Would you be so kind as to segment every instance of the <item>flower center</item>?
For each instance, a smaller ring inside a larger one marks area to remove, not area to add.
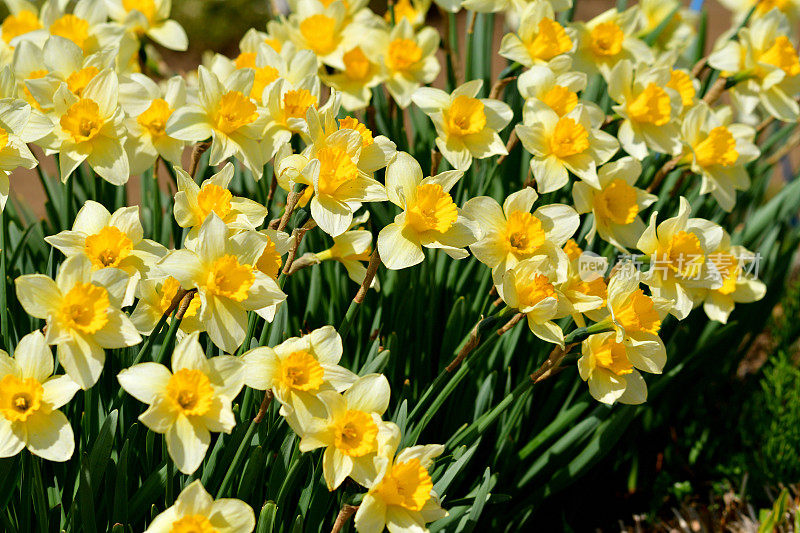
[[[151,103],[148,109],[143,113],[137,117],[137,121],[140,126],[151,135],[152,139],[159,139],[165,135],[165,127],[168,120],[174,111],[164,99],[156,98]]]
[[[2,32],[2,37],[5,42],[10,43],[16,37],[41,28],[42,26],[36,14],[29,10],[21,10],[17,15],[12,14],[5,18],[0,29]]]
[[[273,279],[277,279],[278,276],[283,263],[281,255],[277,251],[276,245],[272,240],[268,238],[267,245],[256,263],[256,268],[268,276]]]
[[[320,167],[318,185],[318,190],[320,194],[333,195],[340,186],[358,177],[358,169],[356,165],[345,150],[337,147],[326,147],[319,150],[316,156],[320,163]]]
[[[75,142],[81,142],[90,140],[96,136],[100,131],[105,121],[100,115],[99,105],[94,101],[86,98],[82,98],[70,106],[60,120],[60,124],[63,130],[69,134]]]
[[[85,51],[85,45],[89,35],[90,26],[88,21],[71,14],[66,14],[61,17],[52,23],[49,29],[50,33],[70,40]]]
[[[612,336],[592,354],[595,365],[608,370],[617,375],[622,375],[631,374],[633,370],[633,366],[627,356],[624,344],[615,342]]]
[[[363,124],[359,122],[356,118],[350,117],[345,117],[339,121],[339,129],[351,129],[356,131],[362,136],[362,148],[371,145],[374,141],[372,131]]]
[[[324,384],[324,370],[314,356],[306,351],[298,351],[292,353],[281,362],[280,376],[279,379],[281,384],[287,388],[302,391],[311,391],[319,389]]]
[[[683,106],[688,107],[693,104],[696,93],[692,80],[689,74],[680,70],[672,70],[670,79],[666,86],[675,90],[680,95]]]
[[[590,147],[588,133],[583,125],[568,117],[561,117],[555,127],[550,140],[550,146],[552,154],[559,158],[564,158],[583,153]]]
[[[335,51],[341,38],[337,34],[336,28],[337,24],[334,18],[321,14],[316,14],[304,19],[299,25],[300,32],[305,39],[308,47],[316,54],[320,56],[325,56]]]
[[[570,238],[563,247],[563,250],[567,256],[571,261],[579,258],[583,252],[583,251],[574,239]]]
[[[377,440],[378,428],[370,415],[362,411],[354,410],[348,410],[336,424],[334,431],[334,446],[346,455],[353,457],[360,457],[374,451],[377,446]]]
[[[452,227],[458,216],[458,210],[451,197],[439,184],[421,184],[416,187],[413,198],[407,206],[405,223],[416,231],[421,232],[431,230],[443,233]]]
[[[789,0],[761,0],[756,2],[756,11],[759,15],[763,15],[776,8],[781,11],[785,11],[786,6]]]
[[[82,95],[83,91],[91,80],[97,76],[100,72],[98,68],[93,66],[88,66],[70,74],[67,79],[67,84],[70,91],[79,97]]]
[[[344,54],[342,58],[345,66],[345,73],[348,78],[358,81],[365,81],[370,75],[372,70],[371,63],[364,53],[361,47],[357,46]]]
[[[548,61],[554,57],[570,51],[573,43],[567,34],[563,26],[551,19],[545,17],[538,23],[538,32],[531,42],[526,45],[528,51],[531,57],[544,61]]]
[[[531,213],[519,211],[513,211],[507,219],[505,232],[508,250],[518,256],[528,256],[534,253],[545,241],[545,233],[542,228],[541,221]]]
[[[615,56],[621,52],[625,35],[619,25],[612,21],[599,24],[590,31],[591,47],[594,54],[600,56]]]
[[[412,459],[406,462],[393,465],[386,473],[374,491],[387,505],[398,506],[413,511],[421,511],[428,500],[433,486],[432,481],[428,472],[421,464],[418,459]]]
[[[119,267],[122,261],[129,256],[133,246],[131,239],[124,233],[114,226],[105,226],[97,233],[86,237],[85,241],[84,252],[91,261],[94,269],[99,269],[107,267]]]
[[[797,52],[787,36],[783,35],[777,37],[771,47],[760,56],[759,60],[779,68],[785,72],[787,76],[795,76],[800,74],[800,62]]]
[[[736,142],[731,132],[725,126],[719,126],[710,131],[708,137],[701,142],[694,146],[695,157],[698,165],[705,168],[710,166],[717,165],[728,167],[733,165],[738,160],[738,153],[736,149]]]
[[[685,277],[693,277],[698,275],[700,267],[705,262],[704,252],[700,244],[699,238],[693,233],[682,231],[678,231],[672,238],[665,254],[671,268],[677,273]]]
[[[636,289],[620,307],[614,310],[614,315],[617,321],[626,332],[645,332],[657,334],[661,325],[661,320],[654,306],[652,299],[648,296],[640,289]]]
[[[1,150],[7,146],[9,141],[9,137],[8,133],[4,128],[0,127],[0,150]]]
[[[229,91],[220,98],[214,121],[216,128],[224,134],[228,134],[232,133],[238,129],[255,121],[258,117],[257,108],[250,98],[238,91]]]
[[[722,277],[723,282],[722,287],[716,290],[722,294],[730,294],[735,291],[739,275],[741,270],[739,265],[739,261],[737,257],[733,255],[721,252],[717,252],[708,256]]]
[[[248,296],[248,291],[255,281],[255,277],[251,265],[240,264],[237,258],[232,255],[224,255],[215,260],[208,272],[206,283],[206,287],[208,291],[215,295],[228,298],[238,302],[245,300]]]
[[[162,315],[170,309],[172,302],[181,287],[180,282],[175,278],[170,276],[165,279],[160,288],[159,314]],[[192,317],[196,315],[201,303],[200,296],[195,292],[184,315],[184,318]]]
[[[133,10],[137,10],[145,16],[151,24],[155,19],[157,10],[154,0],[122,0],[122,4],[124,9],[129,12]]]
[[[282,42],[278,39],[268,37],[264,39],[264,42],[277,52],[281,52],[282,48]]]
[[[214,395],[214,389],[208,377],[201,370],[184,368],[179,370],[172,375],[166,387],[166,394],[174,403],[181,413],[187,416],[203,416],[210,410]]]
[[[0,412],[5,418],[11,422],[25,422],[27,418],[40,409],[43,392],[43,387],[34,377],[22,379],[8,373],[0,382]]]
[[[480,100],[463,95],[458,95],[453,100],[449,108],[445,113],[445,119],[449,133],[458,136],[470,135],[478,133],[484,129],[486,125],[486,116],[484,110],[484,105]]]
[[[416,21],[419,12],[415,9],[410,0],[398,0],[394,6],[394,23],[397,24],[403,19],[407,19],[413,26]],[[387,11],[384,16],[385,22],[392,23],[392,11]]]
[[[299,89],[286,92],[283,97],[283,106],[286,119],[293,118],[305,119],[307,110],[312,106],[316,107],[317,100],[307,89]]]
[[[232,209],[232,193],[227,189],[212,183],[205,183],[197,194],[197,208],[196,215],[200,222],[205,221],[206,217],[213,212],[223,220],[229,215]]]
[[[651,124],[659,126],[663,125],[669,122],[671,115],[671,108],[669,96],[664,89],[651,82],[647,86],[637,97],[627,105],[627,109],[632,119],[638,122]]]
[[[76,330],[85,334],[94,334],[105,326],[109,320],[107,315],[110,309],[110,302],[108,294],[105,288],[89,283],[76,283],[74,287],[63,297],[59,311],[59,319],[65,327]]]
[[[279,77],[279,71],[275,68],[268,65],[259,68],[256,63],[257,53],[241,53],[234,62],[236,67],[240,69],[248,68],[253,70],[255,74],[253,86],[250,93],[250,97],[260,101],[262,97],[265,88]]]
[[[389,45],[386,59],[387,65],[393,72],[404,72],[410,69],[414,65],[420,61],[422,57],[422,50],[412,39],[395,39]]]
[[[622,179],[615,179],[604,189],[595,193],[595,209],[599,217],[621,225],[626,225],[632,223],[635,219],[639,211],[637,200],[637,190]]]
[[[528,280],[518,280],[517,291],[519,302],[519,307],[522,308],[532,307],[548,297],[556,297],[555,289],[546,276],[541,274],[535,274]]]
[[[551,108],[559,117],[564,116],[575,108],[578,102],[577,94],[566,87],[558,85],[555,85],[541,96],[541,101]]]

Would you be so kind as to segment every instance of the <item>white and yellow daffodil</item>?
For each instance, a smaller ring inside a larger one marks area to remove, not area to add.
[[[314,254],[317,261],[335,260],[341,263],[345,268],[349,278],[361,286],[366,276],[367,268],[362,264],[369,261],[372,250],[372,232],[365,230],[349,230],[333,239],[334,245],[324,251]],[[376,275],[370,286],[379,291],[380,283]]]
[[[653,44],[655,49],[683,51],[689,47],[695,38],[699,12],[683,5],[679,0],[642,0],[638,4],[643,22],[640,34],[645,36],[655,31],[671,16],[671,18],[660,31]]]
[[[173,113],[186,104],[186,86],[183,78],[176,76],[166,81],[163,89],[146,76],[134,72],[120,83],[120,99],[121,105],[128,115],[124,122],[127,129],[126,151],[128,155],[132,174],[140,174],[154,166],[159,156],[168,164],[180,165],[185,142],[167,135],[166,126]]]
[[[57,347],[58,360],[70,377],[84,389],[88,389],[96,383],[102,371],[105,361],[104,349],[119,348],[136,345],[141,342],[141,337],[130,319],[120,309],[128,282],[128,275],[116,268],[93,270],[91,262],[85,255],[77,255],[68,258],[61,264],[55,280],[40,274],[22,275],[15,280],[16,294],[23,308],[29,315],[46,320],[46,342]]]
[[[295,8],[289,18],[288,35],[294,45],[301,49],[311,50],[316,56],[320,63],[336,68],[342,68],[342,53],[348,42],[353,41],[358,34],[357,25],[352,25],[353,22],[348,13],[348,2],[337,0],[326,2],[315,0],[297,0]]]
[[[552,204],[539,207],[531,214],[531,209],[539,196],[531,187],[510,194],[505,200],[502,207],[495,199],[485,196],[473,198],[466,202],[463,208],[463,215],[479,224],[482,238],[469,247],[477,259],[491,268],[496,283],[500,283],[505,272],[524,260],[537,255],[549,255],[557,262],[566,263],[567,259],[561,249],[578,228],[580,224],[579,216],[572,207],[562,204]]]
[[[596,255],[588,257],[572,238],[562,248],[569,261],[566,280],[557,286],[572,306],[571,316],[578,326],[585,327],[584,315],[598,317],[605,317],[605,313],[600,311],[606,305],[607,287],[602,272],[596,272],[587,271],[587,264],[594,264],[599,266],[605,266],[605,262]]]
[[[87,200],[78,213],[71,229],[46,237],[45,241],[68,257],[77,256],[84,256],[90,260],[93,270],[108,268],[120,269],[128,275],[129,279],[122,305],[124,307],[132,304],[138,282],[143,277],[148,277],[156,262],[167,253],[166,248],[157,242],[143,238],[143,230],[139,216],[139,206],[122,207],[112,214],[102,205],[92,200]]]
[[[766,112],[780,120],[790,122],[796,121],[800,115],[800,105],[795,98],[800,91],[800,61],[796,44],[790,39],[793,34],[786,18],[779,10],[774,9],[765,15],[754,20],[749,27],[740,29],[737,40],[729,40],[709,56],[708,64],[726,74],[740,76],[745,78],[730,89],[733,102],[745,117],[751,116],[760,103]]]
[[[598,188],[597,167],[609,160],[618,151],[619,143],[615,137],[602,131],[590,109],[582,105],[578,105],[561,117],[545,103],[537,100],[528,100],[522,122],[514,128],[525,149],[533,155],[530,164],[532,173],[539,193],[552,192],[565,186],[569,181],[569,171],[593,187]]]
[[[165,313],[173,309],[172,304],[181,289],[180,283],[176,278],[169,276],[161,279],[153,278],[143,279],[139,282],[137,292],[138,301],[130,317],[140,334],[145,335],[151,335],[155,327]],[[185,311],[179,327],[178,334],[181,339],[183,335],[198,331],[204,331],[204,325],[199,319],[199,311],[201,303],[199,295],[195,293]],[[167,324],[171,321],[172,317],[168,317]]]
[[[638,6],[634,6],[624,11],[618,11],[616,7],[608,10],[585,23],[580,22],[572,23],[577,32],[578,45],[574,56],[574,68],[589,75],[600,72],[610,84],[615,77],[612,73],[613,69],[623,58],[650,65],[654,59],[654,53],[648,45],[637,37],[643,22],[641,12]]]
[[[513,117],[513,112],[508,105],[497,100],[485,98],[477,98],[483,84],[482,80],[473,80],[458,87],[450,94],[432,87],[421,87],[412,94],[412,101],[430,117],[437,131],[436,145],[446,160],[457,170],[467,170],[471,165],[473,158],[482,159],[496,155],[507,155],[507,151],[498,133],[506,127]]]
[[[373,463],[381,446],[393,432],[392,423],[382,422],[381,417],[389,405],[390,391],[388,380],[381,374],[368,374],[357,379],[343,394],[333,391],[320,391],[316,397],[325,405],[326,418],[304,417],[300,415],[301,428],[299,448],[303,453],[325,447],[323,455],[323,476],[330,491],[335,490],[349,476],[361,484],[368,482]],[[303,410],[297,409],[298,414]]]
[[[185,31],[181,25],[170,18],[172,0],[105,0],[109,16],[113,20],[121,24],[137,35],[145,35],[166,48],[178,51],[185,51],[188,47],[188,39]]]
[[[260,142],[266,122],[264,111],[249,96],[254,80],[254,72],[249,69],[237,70],[224,80],[220,80],[214,73],[201,65],[198,69],[199,85],[198,103],[186,105],[174,111],[167,122],[166,134],[173,138],[189,142],[199,142],[211,138],[209,165],[217,165],[230,157],[235,157],[242,162],[258,180],[262,177],[264,158]]]
[[[577,93],[583,91],[587,84],[587,77],[584,73],[573,71],[568,69],[556,72],[550,66],[536,65],[527,70],[520,75],[517,81],[518,90],[526,101],[527,114],[533,112],[534,101],[538,100],[544,103],[560,117],[566,115],[576,107],[579,101],[582,105],[592,107],[589,102],[580,102]]]
[[[158,267],[164,274],[176,278],[185,290],[196,289],[202,302],[199,317],[203,323],[213,343],[227,353],[233,353],[242,343],[246,337],[247,311],[254,311],[268,321],[272,320],[277,305],[286,298],[286,294],[281,291],[276,282],[254,266],[266,247],[266,236],[254,231],[242,231],[229,237],[229,229],[216,213],[211,212],[201,226],[193,249],[186,248],[172,251],[158,262]]]
[[[573,314],[572,304],[557,286],[567,281],[568,265],[564,262],[554,262],[549,256],[539,255],[521,261],[503,274],[500,282],[495,285],[500,296],[508,307],[526,315],[527,322],[533,334],[545,341],[564,346],[564,336],[562,328],[553,321]]]
[[[731,211],[736,203],[736,190],[748,190],[751,180],[744,166],[758,158],[760,151],[754,143],[756,131],[749,125],[732,123],[732,114],[730,108],[724,107],[713,110],[703,101],[686,113],[682,121],[681,128],[683,142],[688,146],[687,157],[691,159],[691,170],[702,177],[700,194],[710,193],[724,210]]]
[[[464,216],[453,201],[450,190],[463,175],[462,171],[447,171],[431,177],[424,178],[420,165],[413,157],[404,152],[398,152],[396,158],[388,165],[386,173],[386,190],[389,200],[403,210],[392,222],[380,231],[377,244],[381,260],[386,267],[393,270],[405,268],[418,264],[424,260],[423,248],[440,249],[456,260],[469,256],[465,248],[478,240],[480,230],[477,224]]]
[[[538,65],[550,65],[555,70],[560,71],[570,67],[571,60],[568,54],[574,50],[576,41],[576,31],[572,28],[566,28],[557,22],[552,6],[546,1],[530,3],[523,13],[517,30],[505,35],[501,41],[499,54],[508,59],[519,63],[528,68]]]
[[[244,365],[241,359],[227,355],[218,356],[207,359],[198,340],[199,333],[195,332],[182,339],[176,346],[171,358],[171,371],[164,365],[154,362],[147,362],[134,365],[120,372],[117,378],[123,389],[139,401],[149,405],[148,409],[139,416],[139,420],[154,432],[164,434],[168,452],[179,471],[185,474],[192,474],[202,463],[210,443],[210,432],[230,433],[236,423],[231,403],[244,385]]]
[[[367,43],[377,38],[376,30],[366,30],[362,39],[343,52],[342,57],[343,68],[328,74],[324,73],[320,74],[322,81],[340,93],[342,105],[347,111],[354,111],[366,108],[370,102],[373,88],[381,84],[384,80],[384,71],[376,58],[371,58],[364,52],[370,48]]]
[[[707,220],[698,218],[689,218],[691,209],[687,200],[681,196],[679,211],[677,215],[656,225],[657,212],[652,213],[649,224],[638,241],[637,246],[649,259],[650,268],[642,277],[642,281],[650,287],[653,294],[673,301],[674,305],[670,312],[680,320],[684,319],[699,301],[703,289],[719,289],[722,285],[722,280],[719,272],[713,262],[708,260],[707,254],[718,249],[723,237],[723,231],[721,227]]]
[[[305,119],[309,109],[319,106],[320,90],[320,84],[319,77],[315,74],[311,74],[296,84],[280,77],[264,91],[263,98],[265,113],[265,122],[263,134],[262,149],[264,158],[268,160],[274,156],[281,147],[288,144],[293,134],[302,132],[307,129]]]
[[[393,8],[388,8],[384,16],[384,20],[390,24],[395,24],[401,20],[406,19],[414,28],[418,28],[424,24],[432,2],[431,0],[399,0],[393,4]],[[460,4],[460,0],[448,0],[449,3],[456,3]]]
[[[17,38],[30,32],[42,29],[42,23],[39,17],[39,8],[34,4],[25,0],[15,0],[10,2],[5,2],[6,6],[10,12],[0,26],[0,38],[6,46],[10,46],[11,42]]]
[[[11,457],[26,448],[33,454],[50,461],[66,462],[74,453],[74,434],[66,416],[58,409],[70,401],[80,387],[66,375],[53,376],[54,368],[53,355],[41,331],[35,331],[21,338],[11,359],[6,352],[0,350],[0,457]]]
[[[622,117],[617,136],[623,149],[635,158],[642,160],[648,155],[648,149],[671,155],[677,155],[681,149],[679,119],[682,107],[682,96],[670,86],[671,74],[670,68],[641,66],[634,70],[634,64],[628,60],[621,60],[613,69],[608,88],[608,95],[618,104],[613,106],[613,110]]]
[[[9,173],[20,167],[33,168],[39,163],[28,147],[26,143],[36,141],[50,133],[52,126],[45,120],[33,115],[31,107],[21,100],[4,99],[0,101],[0,211],[4,210],[10,190]]]
[[[324,404],[318,399],[318,394],[323,391],[344,392],[356,381],[357,377],[354,373],[338,365],[343,352],[341,337],[332,326],[325,326],[303,336],[291,338],[274,347],[259,347],[246,352],[242,357],[246,365],[245,384],[249,387],[259,390],[270,390],[281,403],[281,414],[299,435],[302,427],[296,411],[320,418],[325,418],[326,412]]]
[[[598,172],[599,190],[581,182],[573,184],[572,192],[574,205],[578,213],[593,213],[592,225],[586,236],[587,242],[591,243],[596,233],[602,239],[623,250],[635,247],[645,227],[640,213],[657,200],[657,196],[648,193],[635,185],[641,174],[641,163],[632,157],[628,156],[603,165]]]
[[[234,533],[251,533],[255,527],[255,515],[251,507],[243,501],[232,498],[223,498],[215,500],[204,488],[200,480],[195,480],[183,489],[174,504],[154,518],[144,533],[186,533],[194,531],[203,532]]]
[[[266,240],[266,245],[263,252],[256,262],[255,267],[272,279],[277,279],[281,271],[283,264],[283,256],[287,254],[294,240],[290,235],[285,232],[268,228],[259,231]]]
[[[401,437],[399,429],[395,429],[381,448],[378,459],[374,461],[374,472],[365,483],[369,491],[364,496],[355,515],[355,527],[361,533],[380,533],[387,528],[391,531],[426,531],[425,524],[447,516],[447,512],[441,508],[438,496],[433,489],[433,484],[429,471],[434,459],[444,451],[444,445],[419,445],[403,449],[400,453],[396,453]]]
[[[720,0],[720,4],[727,8],[733,12],[733,25],[740,24],[755,6],[752,19],[756,19],[764,16],[773,10],[779,10],[789,21],[795,29],[800,19],[800,0]]]
[[[72,13],[66,13],[67,2],[59,1],[47,2],[43,7],[40,14],[41,28],[31,31],[19,36],[19,40],[31,40],[40,46],[51,36],[57,36],[68,39],[78,46],[87,55],[109,47],[118,46],[126,30],[117,24],[108,22],[108,11],[104,0],[78,0],[74,5]]]

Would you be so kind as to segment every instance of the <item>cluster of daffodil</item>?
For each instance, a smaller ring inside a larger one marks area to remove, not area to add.
[[[796,123],[800,114],[800,64],[792,30],[798,19],[797,2],[761,2],[741,16],[743,27],[722,37],[703,65],[689,64],[687,50],[695,31],[693,15],[675,0],[646,0],[621,12],[614,8],[585,23],[566,21],[571,0],[435,0],[444,11],[504,12],[509,28],[498,50],[519,78],[505,79],[490,93],[483,80],[467,80],[450,92],[427,86],[440,74],[440,32],[424,25],[431,1],[399,0],[381,17],[359,0],[289,0],[291,12],[245,34],[237,58],[209,54],[192,74],[155,81],[141,72],[140,51],[146,37],[174,51],[187,49],[186,34],[170,17],[170,0],[77,0],[49,0],[40,8],[23,0],[6,0],[11,12],[0,28],[0,205],[6,205],[11,170],[38,165],[30,146],[57,157],[61,180],[68,183],[85,167],[117,187],[164,161],[175,180],[173,215],[184,236],[172,249],[145,237],[138,206],[110,211],[97,201],[86,199],[70,228],[45,238],[65,258],[53,276],[29,273],[15,280],[16,296],[27,313],[44,321],[44,327],[21,338],[12,357],[0,354],[0,458],[27,450],[52,462],[71,459],[75,445],[72,428],[60,408],[99,381],[108,350],[135,346],[173,323],[178,340],[168,368],[160,361],[138,362],[117,375],[120,387],[147,407],[138,420],[164,438],[172,462],[184,475],[196,472],[207,455],[212,433],[230,433],[236,424],[233,403],[245,386],[280,401],[280,414],[299,437],[301,452],[323,448],[322,471],[328,490],[336,490],[348,477],[368,490],[354,515],[358,531],[424,531],[426,524],[445,516],[428,471],[443,445],[402,446],[401,428],[383,418],[390,401],[390,385],[383,374],[357,375],[342,366],[343,340],[331,325],[268,347],[253,342],[248,320],[272,321],[287,295],[282,288],[304,233],[284,231],[293,209],[308,208],[302,231],[321,230],[335,245],[296,259],[306,267],[327,260],[339,260],[362,289],[380,289],[375,268],[406,269],[426,260],[425,247],[461,260],[471,255],[490,269],[494,287],[504,306],[498,315],[524,317],[532,333],[564,355],[573,342],[582,341],[578,370],[593,397],[605,403],[644,403],[648,391],[640,372],[661,373],[667,358],[659,330],[668,313],[681,321],[700,305],[711,320],[725,322],[736,304],[762,299],[766,286],[743,272],[756,255],[737,245],[719,223],[692,217],[690,202],[681,196],[676,216],[646,211],[656,202],[661,170],[679,169],[726,212],[735,208],[737,192],[749,189],[748,164],[759,158],[755,125],[766,119]],[[243,501],[212,498],[197,480],[186,487],[172,507],[154,519],[147,531],[252,531],[255,514]],[[426,177],[419,160],[403,150],[409,142],[375,134],[372,99],[385,88],[399,117],[411,106],[428,116],[435,130],[432,175]],[[479,165],[500,165],[520,141],[531,180],[503,200],[467,193],[463,179]],[[269,224],[267,206],[230,191],[239,164],[260,181],[266,169],[288,196],[283,215]],[[593,257],[582,250],[582,246],[637,256],[606,273],[586,274]],[[365,228],[373,202],[393,209],[394,219],[374,236]],[[524,102],[520,118],[499,98],[503,91]],[[205,151],[214,175],[195,177],[197,162]],[[224,354],[208,358],[202,341],[206,336]],[[185,148],[194,147],[188,172],[180,166]],[[701,82],[702,69],[715,71],[718,82]],[[571,190],[571,205],[550,200]],[[642,162],[654,168],[648,190]],[[56,375],[51,345],[65,374]],[[725,90],[731,106],[716,103]],[[604,82],[606,94],[592,94]]]

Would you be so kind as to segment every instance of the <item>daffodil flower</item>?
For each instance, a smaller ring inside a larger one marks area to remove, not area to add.
[[[754,20],[765,16],[773,10],[778,10],[786,17],[792,26],[790,27],[796,27],[800,19],[800,2],[797,0],[775,1],[739,0],[720,0],[720,4],[733,12],[732,24],[737,25],[741,23],[748,15],[752,8],[756,7],[751,17]]]
[[[166,248],[157,242],[143,238],[143,229],[139,219],[139,206],[123,207],[111,214],[103,205],[88,199],[76,216],[72,229],[63,231],[55,235],[46,237],[45,241],[68,257],[77,256],[84,256],[90,260],[93,269],[114,268],[122,270],[129,276],[129,280],[122,306],[127,306],[133,303],[137,285],[142,276],[146,277],[159,259],[167,253]]]
[[[573,239],[569,239],[562,249],[569,259],[566,280],[557,287],[572,306],[571,316],[578,326],[583,327],[587,324],[583,316],[607,317],[607,312],[600,311],[606,305],[607,291],[607,286],[601,272],[593,272],[585,270],[587,258],[583,251]],[[592,260],[597,262],[598,266],[605,264],[599,256],[593,256]]]
[[[180,282],[176,278],[170,276],[160,279],[143,279],[138,283],[137,293],[138,301],[130,317],[140,334],[145,335],[151,335],[155,327],[165,313],[173,309],[171,305],[181,288]],[[195,293],[185,311],[178,330],[178,337],[197,331],[204,331],[205,327],[199,319],[199,311],[201,303],[199,295]],[[171,321],[173,317],[169,317],[167,323]]]
[[[549,66],[536,65],[530,68],[520,75],[517,81],[518,90],[526,101],[524,113],[532,113],[535,106],[534,101],[538,100],[545,104],[560,117],[562,117],[572,111],[579,103],[578,93],[584,90],[587,84],[587,77],[585,73],[569,70],[569,65],[565,70],[556,72]],[[592,106],[590,102],[580,102],[591,110]],[[603,111],[598,109],[602,121],[605,117]]]
[[[258,180],[262,177],[264,161],[260,142],[266,121],[263,110],[249,96],[254,80],[254,72],[249,69],[237,70],[224,80],[220,80],[214,73],[201,65],[198,69],[199,84],[198,104],[189,104],[176,110],[170,117],[166,126],[166,134],[173,138],[189,142],[199,142],[211,138],[209,164],[214,166],[231,157],[237,157]]]
[[[229,237],[228,226],[212,211],[200,228],[194,249],[185,248],[169,252],[158,264],[159,269],[165,274],[176,278],[184,289],[197,289],[202,303],[199,317],[214,344],[228,353],[233,353],[245,339],[247,319],[247,311],[254,311],[267,320],[272,320],[277,305],[287,297],[273,279],[254,267],[266,245],[266,238],[256,231],[244,231]]]
[[[128,28],[135,33],[146,35],[159,44],[171,50],[184,51],[188,48],[188,39],[185,31],[181,25],[173,20],[169,19],[171,8],[172,0],[105,0],[110,18]]]
[[[277,279],[281,271],[283,264],[283,258],[288,252],[294,239],[290,235],[285,232],[268,228],[258,231],[266,241],[266,246],[255,264],[255,268],[262,272],[272,279]]]
[[[200,480],[195,480],[183,489],[174,504],[155,517],[144,533],[188,533],[192,532],[245,533],[251,533],[255,527],[255,515],[251,507],[243,501],[232,498],[223,498],[215,500],[204,488]]]
[[[377,244],[381,260],[386,267],[393,270],[406,268],[424,261],[423,247],[442,250],[454,259],[463,259],[469,255],[464,248],[477,241],[480,230],[477,224],[463,215],[454,202],[449,191],[463,175],[463,171],[445,171],[435,176],[424,178],[419,163],[407,153],[398,152],[396,158],[388,165],[386,173],[386,187],[389,200],[403,210],[392,222],[380,231]]]
[[[340,262],[345,268],[349,278],[360,286],[366,277],[367,269],[363,263],[368,262],[372,251],[373,236],[371,232],[366,230],[349,230],[333,239],[335,245],[314,255],[318,261],[334,260]],[[376,275],[370,286],[379,291],[380,283]]]
[[[648,35],[655,31],[661,24],[665,23],[652,45],[658,51],[662,50],[682,52],[688,48],[696,37],[699,15],[699,11],[691,9],[677,0],[642,0],[638,4],[643,22],[640,35]]]
[[[85,255],[76,255],[68,258],[61,264],[55,280],[40,274],[22,275],[15,280],[17,296],[23,308],[29,315],[46,320],[46,342],[57,347],[58,360],[70,377],[84,389],[88,389],[96,383],[103,369],[105,358],[104,349],[121,348],[141,343],[141,337],[128,317],[120,309],[128,282],[128,275],[116,268],[93,270],[91,262]]]
[[[0,457],[12,457],[25,448],[35,455],[47,460],[60,462],[67,461],[73,455],[74,447],[73,431],[66,416],[58,409],[70,401],[80,387],[66,375],[53,376],[54,364],[52,353],[42,333],[37,330],[23,337],[19,342],[12,359],[5,351],[0,350]]]
[[[549,2],[534,2],[527,5],[521,17],[518,29],[514,32],[504,35],[500,45],[499,54],[508,59],[519,63],[529,68],[535,65],[546,65],[551,64],[554,70],[562,70],[569,67],[571,61],[568,54],[574,50],[576,42],[576,31],[572,28],[565,28],[557,22],[553,8]]]
[[[470,167],[473,158],[482,159],[496,155],[507,155],[507,151],[498,133],[506,127],[513,117],[513,112],[507,104],[493,99],[477,99],[483,84],[482,80],[474,80],[457,87],[451,95],[439,89],[424,87],[417,89],[412,96],[412,101],[430,117],[434,124],[438,136],[435,140],[437,147],[447,161],[456,169],[465,171]]]
[[[687,200],[681,196],[679,211],[677,215],[656,225],[657,211],[652,214],[648,225],[637,244],[637,248],[649,257],[650,269],[642,276],[642,281],[649,285],[653,294],[674,301],[674,306],[670,312],[680,320],[685,318],[702,296],[702,289],[718,289],[722,284],[721,276],[713,262],[708,260],[707,255],[718,248],[723,238],[723,231],[721,227],[707,220],[699,218],[689,218],[691,209]]]
[[[3,22],[0,26],[0,38],[5,45],[9,45],[15,39],[30,32],[42,29],[42,23],[39,17],[39,11],[35,5],[23,0],[23,1],[10,2],[7,7],[10,12]]]
[[[569,181],[569,171],[593,187],[598,188],[597,167],[609,160],[618,151],[619,143],[615,137],[600,130],[599,125],[593,119],[593,113],[582,105],[578,105],[562,117],[545,103],[532,99],[526,107],[523,123],[516,125],[515,130],[525,149],[534,156],[529,164],[539,193],[552,192],[565,186]]]
[[[381,84],[384,80],[384,71],[376,58],[368,56],[364,50],[369,51],[369,42],[377,38],[377,30],[367,30],[359,41],[343,52],[341,69],[329,74],[323,73],[319,76],[326,84],[341,93],[342,106],[348,111],[354,111],[366,108],[370,102],[373,88]]]
[[[343,45],[357,33],[348,16],[347,2],[335,1],[325,3],[312,0],[298,0],[289,18],[288,33],[290,39],[298,48],[311,50],[316,56],[320,63],[341,69],[341,56]]]
[[[303,453],[324,447],[323,460],[323,475],[329,490],[335,490],[349,476],[362,485],[366,483],[379,449],[392,433],[391,423],[383,422],[381,417],[389,405],[390,388],[386,377],[380,374],[370,374],[361,377],[343,394],[333,391],[320,391],[317,396],[326,408],[326,418],[314,418],[300,417],[301,428],[299,448]]]
[[[263,134],[263,144],[262,149],[266,159],[273,158],[280,148],[288,144],[293,134],[303,132],[306,128],[305,118],[308,110],[318,106],[320,94],[320,82],[317,74],[312,74],[296,83],[292,83],[288,80],[279,78],[265,89],[263,96],[263,101],[265,112],[265,124]]]
[[[469,247],[477,259],[491,268],[495,280],[498,284],[506,271],[514,267],[521,261],[537,255],[551,255],[555,261],[567,262],[561,248],[579,227],[580,222],[578,214],[572,207],[562,204],[552,204],[540,207],[531,213],[532,208],[538,197],[537,193],[531,188],[526,188],[508,195],[501,208],[499,203],[490,197],[484,196],[473,198],[466,202],[463,208],[464,215],[478,224],[481,230],[482,238]]]
[[[4,210],[10,190],[10,183],[9,176],[10,172],[20,167],[33,168],[38,164],[37,160],[28,147],[26,143],[38,140],[48,134],[50,129],[47,124],[32,118],[32,109],[28,104],[19,100],[3,99],[0,103],[0,211]]]
[[[650,194],[635,186],[642,172],[640,161],[628,156],[603,165],[598,172],[599,189],[590,186],[584,182],[574,183],[572,192],[574,205],[578,213],[593,213],[592,224],[586,236],[587,242],[591,243],[597,233],[602,239],[623,250],[635,247],[645,228],[640,213],[657,200],[657,196]]]
[[[225,355],[207,359],[198,340],[199,333],[195,332],[187,336],[177,344],[171,358],[171,370],[159,363],[149,362],[137,364],[120,372],[117,377],[122,388],[138,400],[149,405],[148,409],[139,416],[139,420],[154,432],[164,434],[168,452],[178,469],[185,474],[192,474],[202,463],[210,442],[210,432],[230,433],[236,422],[231,406],[232,399],[236,397],[244,384],[244,366],[241,360],[233,356]]]

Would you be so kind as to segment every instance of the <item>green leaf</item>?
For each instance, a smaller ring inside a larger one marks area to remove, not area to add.
[[[273,532],[277,508],[275,502],[269,501],[263,506],[259,515],[255,532],[258,533],[271,533]]]

